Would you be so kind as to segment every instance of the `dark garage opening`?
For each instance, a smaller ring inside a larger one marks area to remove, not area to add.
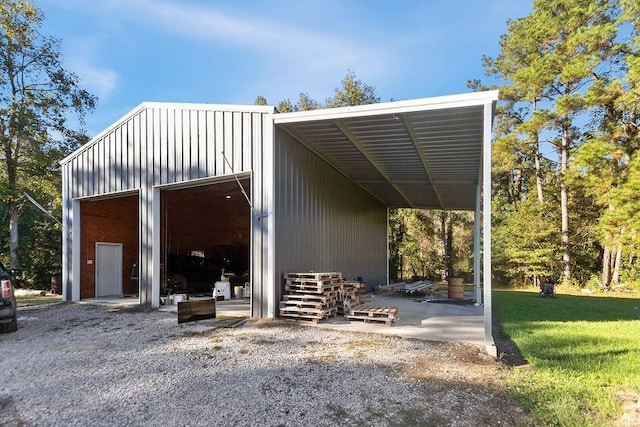
[[[232,181],[185,188],[169,189],[163,190],[161,204],[161,295],[181,293],[193,296],[212,296],[215,283],[224,275],[228,278],[231,288],[249,282],[251,213],[251,209],[237,181]],[[250,194],[250,179],[244,179],[240,182],[246,193]]]

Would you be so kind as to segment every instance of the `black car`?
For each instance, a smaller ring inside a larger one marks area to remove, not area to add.
[[[11,275],[1,263],[0,266],[0,332],[17,332],[17,305],[14,292],[13,280]]]

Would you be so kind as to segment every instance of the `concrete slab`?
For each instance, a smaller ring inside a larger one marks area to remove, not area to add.
[[[402,337],[436,341],[465,342],[487,348],[484,339],[484,308],[471,303],[472,293],[465,293],[466,300],[450,300],[442,298],[408,296],[398,293],[387,294],[367,294],[364,298],[364,303],[382,306],[398,307],[398,320],[390,326],[380,323],[366,323],[359,321],[350,321],[341,316],[336,316],[315,324],[308,322],[303,324],[321,328],[377,333]],[[216,301],[216,313],[218,317],[249,317],[250,309],[250,299]],[[138,304],[138,298],[96,298],[84,300],[81,302],[117,307]],[[160,311],[177,312],[177,305],[162,305]]]
[[[456,301],[429,302],[423,297],[410,297],[392,294],[367,294],[364,303],[374,305],[398,307],[398,319],[391,327],[381,323],[366,323],[359,321],[349,321],[340,316],[321,322],[316,326],[334,329],[353,330],[378,333],[403,337],[439,341],[450,341],[465,342],[484,347],[484,328],[483,307],[477,307],[472,304],[461,305]]]

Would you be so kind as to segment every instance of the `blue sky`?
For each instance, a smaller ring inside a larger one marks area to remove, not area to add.
[[[494,56],[499,52],[499,38],[506,30],[506,19],[526,16],[531,10],[530,0],[298,0],[241,0],[237,1],[173,0],[31,0],[46,15],[42,33],[60,38],[66,67],[79,76],[83,87],[99,98],[96,110],[87,117],[86,131],[91,135],[97,134],[143,101],[200,102],[216,104],[252,104],[257,96],[264,96],[272,106],[287,98],[295,102],[302,91],[320,102],[332,95],[349,69],[364,82],[374,86],[382,101],[409,99],[468,92],[466,80],[483,77],[482,54]]]

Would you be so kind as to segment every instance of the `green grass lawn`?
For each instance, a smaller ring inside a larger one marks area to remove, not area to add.
[[[517,369],[511,379],[511,385],[516,391],[521,402],[533,411],[537,419],[544,425],[580,426],[585,425],[609,425],[622,415],[622,401],[619,397],[622,392],[640,393],[640,296],[612,296],[572,294],[559,291],[555,298],[541,298],[537,292],[497,290],[493,294],[493,300],[505,332],[516,344],[533,369]]]
[[[21,292],[16,292],[16,298],[17,306],[20,307],[48,304],[60,302],[62,301],[62,295],[55,295],[47,294],[42,296],[37,292],[32,292],[27,293]]]

